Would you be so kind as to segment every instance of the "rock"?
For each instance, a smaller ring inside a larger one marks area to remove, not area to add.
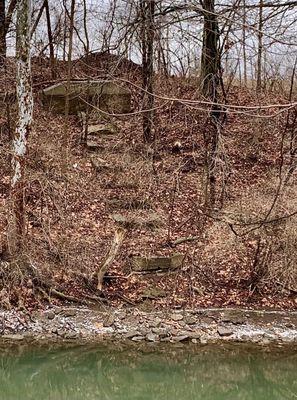
[[[124,336],[124,338],[129,339],[130,339],[136,336],[141,336],[141,333],[138,331],[128,331]]]
[[[67,332],[66,334],[65,332],[64,338],[67,339],[71,339],[69,340],[73,339],[77,339],[79,336],[79,334],[75,332]]]
[[[124,309],[122,312],[121,310],[118,314],[118,318],[121,320],[125,319],[127,314],[127,313]]]
[[[162,222],[159,215],[156,213],[151,213],[144,216],[140,216],[132,215],[126,216],[119,214],[114,214],[110,217],[119,225],[122,226],[127,229],[136,228],[140,228],[153,229],[158,227],[162,225]]]
[[[50,311],[45,314],[47,318],[47,319],[52,320],[55,318],[55,313],[51,311]]]
[[[204,345],[208,344],[208,339],[205,337],[200,337],[200,342],[203,346]]]
[[[104,146],[96,141],[91,140],[87,140],[87,144],[86,144],[88,151],[96,152],[97,151],[102,151],[104,148]]]
[[[161,319],[157,317],[158,318],[153,319],[148,322],[148,326],[152,328],[156,328],[159,327],[162,321]]]
[[[201,333],[195,332],[191,332],[187,335],[191,338],[194,339],[200,339],[201,335]]]
[[[130,340],[135,341],[142,341],[146,339],[145,336],[135,336]]]
[[[260,341],[261,345],[267,346],[271,344],[272,342],[272,340],[266,337],[265,337]]]
[[[174,321],[176,322],[179,321],[183,320],[183,316],[182,314],[174,313],[172,314],[171,314],[170,318]]]
[[[238,316],[231,318],[231,323],[235,325],[244,325],[246,322],[246,318],[243,316]]]
[[[65,337],[68,333],[65,329],[57,329],[56,332],[57,335],[61,337]]]
[[[9,334],[5,335],[1,335],[2,339],[14,341],[22,341],[25,337],[24,335],[20,334]]]
[[[207,317],[202,317],[201,320],[202,323],[208,325],[213,324],[215,322],[213,318]]]
[[[187,335],[178,335],[180,336],[176,336],[172,337],[172,341],[177,342],[182,342],[188,340],[189,340],[189,336]]]
[[[103,325],[103,327],[110,327],[114,324],[115,320],[114,316],[111,314],[104,320]]]
[[[134,210],[143,209],[148,210],[152,208],[152,206],[148,199],[129,198],[125,198],[117,199],[119,198],[116,198],[107,200],[107,201],[108,206],[112,209],[119,209]]]
[[[108,171],[113,172],[117,171],[118,172],[122,171],[122,167],[113,163],[109,163],[109,162],[101,158],[94,156],[90,158],[91,163],[96,172]]]
[[[72,317],[76,316],[77,312],[76,310],[72,309],[63,309],[60,314],[61,315],[65,317]]]
[[[220,321],[224,323],[228,323],[231,322],[231,317],[227,316],[222,316],[220,320]]]
[[[238,311],[234,312],[235,311],[228,311],[224,313],[223,313],[220,319],[221,322],[226,323],[231,323],[235,325],[238,325],[245,324],[247,318]]]
[[[90,125],[89,123],[88,128],[88,137],[93,136],[97,136],[104,137],[108,138],[109,137],[117,134],[117,130],[115,126],[111,124],[96,124]]]
[[[198,342],[198,340],[194,338],[195,339],[191,339],[191,342],[195,344],[199,343]]]
[[[132,269],[135,271],[139,271],[164,270],[173,270],[181,267],[183,263],[184,255],[178,253],[168,257],[164,256],[153,256],[149,257],[143,256],[130,256]]]
[[[153,342],[155,342],[159,340],[159,336],[158,335],[153,333],[148,333],[146,337],[148,341]]]
[[[67,95],[69,96],[69,114],[76,114],[87,109],[86,101],[94,105],[103,111],[111,113],[126,113],[130,112],[131,106],[131,94],[129,90],[120,86],[114,82],[103,80],[94,80],[90,81],[70,81],[70,89],[68,93],[67,82],[61,82],[55,85],[49,87],[43,90],[43,104],[48,108],[57,113],[64,114]]]
[[[193,325],[197,323],[197,319],[193,316],[191,315],[189,315],[184,318],[184,322],[189,325]]]
[[[142,299],[155,299],[159,298],[166,297],[166,292],[162,289],[158,287],[151,287],[153,288],[148,288],[143,291],[141,295]]]
[[[147,327],[143,327],[139,330],[142,336],[145,336],[149,333],[151,333],[150,329]]]
[[[225,327],[218,327],[217,331],[220,336],[223,337],[231,336],[233,333],[234,332],[230,329]]]
[[[170,332],[169,334],[168,330],[164,329],[165,330],[160,330],[158,333],[160,338],[166,338],[170,337]]]

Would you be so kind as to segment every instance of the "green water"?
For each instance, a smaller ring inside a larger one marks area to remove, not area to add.
[[[264,351],[260,349],[250,349],[240,346],[228,348],[206,346],[192,348],[152,347],[130,349],[103,347],[76,347],[67,348],[1,348],[0,361],[0,399],[7,400],[47,399],[58,400],[94,399],[107,400],[164,400],[191,400],[216,400],[231,399],[266,400],[297,399],[297,352],[293,349]]]

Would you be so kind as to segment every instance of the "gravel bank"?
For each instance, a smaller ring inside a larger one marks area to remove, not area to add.
[[[297,312],[258,311],[231,309],[172,310],[153,312],[144,312],[134,308],[128,309],[106,309],[102,311],[83,308],[65,308],[56,307],[29,314],[17,311],[0,311],[0,337],[2,341],[47,340],[76,340],[94,342],[107,339],[140,342],[160,342],[205,344],[209,343],[230,342],[239,342],[254,343],[266,345],[274,343],[285,343],[292,344],[297,343]]]

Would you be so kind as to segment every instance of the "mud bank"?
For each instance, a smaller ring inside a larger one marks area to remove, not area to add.
[[[117,341],[187,343],[200,344],[228,342],[256,343],[261,345],[278,344],[297,344],[297,312],[263,311],[228,309],[173,310],[150,312],[144,312],[134,308],[128,309],[116,309],[94,310],[85,308],[63,307],[65,308],[55,307],[29,314],[24,312],[14,311],[0,311],[0,340],[9,342],[30,340],[39,341],[78,341],[95,342],[105,340]]]

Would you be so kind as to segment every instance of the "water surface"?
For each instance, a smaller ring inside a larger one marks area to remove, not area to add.
[[[0,361],[0,399],[7,400],[49,399],[58,400],[98,399],[103,400],[201,400],[220,400],[227,399],[268,400],[297,399],[297,352],[293,349],[286,350],[274,349],[268,352],[257,348],[250,349],[244,346],[228,347],[194,347],[185,346],[181,348],[169,347],[121,348],[76,346],[64,348],[1,348]]]

